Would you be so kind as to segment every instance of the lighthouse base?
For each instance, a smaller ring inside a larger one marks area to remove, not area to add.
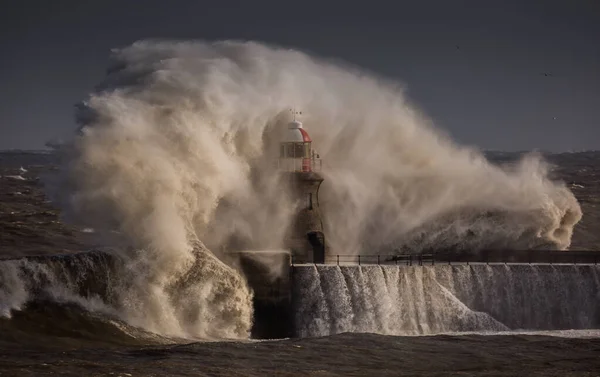
[[[324,179],[321,175],[315,172],[287,172],[283,173],[284,183],[288,185],[288,190],[298,205],[297,213],[286,238],[285,247],[292,251],[292,258],[294,263],[323,263],[326,251],[326,245],[319,202],[319,189]]]

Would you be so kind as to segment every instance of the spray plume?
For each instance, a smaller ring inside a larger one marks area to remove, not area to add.
[[[280,186],[274,161],[278,154],[277,140],[290,116],[291,105],[303,110],[303,121],[324,161],[322,196],[329,247],[340,254],[455,247],[474,249],[490,247],[563,249],[569,246],[572,229],[582,215],[576,199],[564,185],[549,180],[545,164],[536,155],[525,158],[512,171],[493,166],[478,152],[455,145],[407,102],[399,85],[293,51],[255,43],[143,41],[113,52],[114,63],[107,77],[78,109],[81,130],[70,146],[69,158],[61,193],[70,218],[105,233],[126,246],[127,268],[132,278],[123,294],[125,320],[160,333],[203,336],[209,323],[220,323],[219,329],[228,337],[246,336],[251,324],[251,293],[237,271],[224,263],[225,253],[233,248],[259,250],[280,248],[296,204]],[[183,294],[173,287],[194,274],[194,288]]]

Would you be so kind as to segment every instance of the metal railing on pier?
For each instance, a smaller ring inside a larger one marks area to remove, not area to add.
[[[472,253],[421,253],[390,255],[382,255],[360,254],[355,255],[333,254],[326,255],[323,264],[348,265],[392,265],[417,266],[447,264],[447,265],[458,264],[541,264],[597,265],[600,260],[600,251],[562,251],[528,250],[521,251],[511,250],[486,250]],[[308,263],[291,257],[291,265]]]
[[[389,265],[405,265],[410,266],[414,265],[433,264],[436,262],[433,254],[406,254],[404,255],[330,255],[325,257],[325,264],[359,264],[357,265],[366,264]]]

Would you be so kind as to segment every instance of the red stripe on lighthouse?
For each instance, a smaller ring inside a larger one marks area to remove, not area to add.
[[[303,139],[304,142],[312,142],[311,138],[305,130],[301,128],[297,129],[301,132]]]

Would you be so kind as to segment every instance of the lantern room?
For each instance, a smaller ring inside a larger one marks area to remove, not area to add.
[[[280,145],[279,168],[286,171],[299,172],[312,172],[318,155],[313,151],[311,146],[312,140],[304,128],[301,122],[294,120],[288,124],[288,126]]]

